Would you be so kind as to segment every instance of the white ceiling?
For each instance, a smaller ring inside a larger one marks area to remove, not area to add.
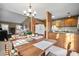
[[[73,15],[79,15],[79,3],[32,3],[32,7],[37,13],[35,17],[40,19],[45,19],[45,12],[47,10],[51,12],[55,16],[54,19],[57,19],[57,18],[67,17],[68,15],[67,15],[67,12],[70,12],[73,17]],[[18,23],[21,23],[22,21],[24,21],[25,17],[23,16],[23,12],[24,10],[27,10],[28,7],[29,5],[29,3],[4,3],[4,4],[0,4],[0,7],[2,9],[2,11],[0,10],[1,13],[0,14],[0,18],[1,18],[0,20],[2,19],[3,21],[18,22]],[[6,12],[4,13],[4,11],[8,11],[8,13],[6,13]],[[2,14],[6,16],[2,16]],[[5,10],[3,11],[3,10]],[[2,12],[3,12],[3,13]],[[2,14],[1,14],[2,13]],[[6,14],[5,13],[6,13]],[[10,19],[9,19],[10,18]]]
[[[18,14],[14,12],[13,12],[3,9],[0,8],[0,21],[9,22],[18,23],[22,23],[24,21],[25,17],[22,15]]]

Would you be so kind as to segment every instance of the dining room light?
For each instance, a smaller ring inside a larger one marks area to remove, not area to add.
[[[23,11],[23,12],[25,16],[34,17],[36,15],[36,11],[32,9],[31,3],[30,3],[27,10]]]

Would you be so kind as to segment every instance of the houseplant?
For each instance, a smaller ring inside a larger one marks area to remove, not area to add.
[[[31,37],[32,37],[32,32],[30,31],[28,32],[27,33],[27,41],[29,41],[29,42],[33,40]]]

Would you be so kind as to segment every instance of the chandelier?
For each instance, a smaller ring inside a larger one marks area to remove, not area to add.
[[[36,16],[36,11],[32,9],[31,3],[30,5],[29,3],[28,9],[24,11],[24,15],[30,17],[32,17]]]

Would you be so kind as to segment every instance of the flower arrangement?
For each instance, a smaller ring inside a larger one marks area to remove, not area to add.
[[[31,32],[27,32],[27,35],[31,35],[33,33]]]
[[[28,38],[31,38],[32,34],[32,32],[30,31],[26,33]]]

